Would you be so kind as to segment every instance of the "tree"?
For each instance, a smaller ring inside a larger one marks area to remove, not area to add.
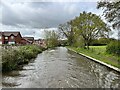
[[[71,45],[74,43],[74,32],[70,24],[70,22],[68,22],[64,24],[60,24],[59,27],[59,31],[61,31],[61,32],[68,40],[68,44]]]
[[[84,41],[84,47],[86,46],[87,49],[89,49],[89,46],[93,39],[95,39],[99,37],[107,37],[108,33],[106,32],[109,32],[110,29],[108,28],[106,24],[102,21],[100,17],[95,14],[90,13],[92,12],[88,13],[84,12],[79,14],[81,15],[72,20],[70,24],[71,24],[72,28],[75,29],[77,34],[79,34],[80,37],[81,35]]]
[[[116,0],[110,2],[109,0],[107,1],[108,0],[105,0],[98,2],[97,8],[100,9],[98,8],[103,8],[104,10],[103,15],[105,16],[106,20],[107,20],[111,23],[113,23],[113,28],[120,28],[120,1],[116,1],[118,0],[114,1]]]
[[[50,31],[46,30],[45,32],[45,36],[47,47],[54,47],[58,46],[58,42],[59,36],[57,33],[58,32],[52,31]]]

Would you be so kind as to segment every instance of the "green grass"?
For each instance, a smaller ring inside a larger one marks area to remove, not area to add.
[[[120,57],[116,55],[106,53],[106,46],[90,46],[90,49],[89,50],[81,48],[69,47],[67,48],[70,48],[80,53],[82,53],[86,55],[96,59],[104,62],[113,66],[120,68]]]

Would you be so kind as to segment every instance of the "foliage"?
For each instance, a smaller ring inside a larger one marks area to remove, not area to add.
[[[37,46],[33,45],[29,45],[27,46],[23,46],[19,47],[16,49],[4,49],[2,53],[2,69],[3,71],[7,71],[11,70],[16,69],[20,66],[19,65],[26,63],[28,63],[31,59],[36,57],[38,53],[42,52],[41,48]]]
[[[68,41],[68,45],[73,45],[75,39],[74,35],[75,37],[74,32],[74,31],[71,26],[69,22],[62,24],[59,25],[59,30],[62,35],[63,33],[63,38],[65,35],[65,39],[66,37]]]
[[[52,31],[45,31],[45,35],[47,47],[49,48],[50,47],[54,47],[58,46],[59,42],[58,43],[59,35],[56,33],[58,32]]]
[[[98,46],[105,45],[109,44],[111,40],[108,38],[98,38],[100,39],[96,39],[92,41],[91,45],[94,46]]]
[[[77,35],[76,33],[75,38],[77,39],[74,39],[74,44],[73,42],[72,46],[77,47],[85,48],[84,47],[84,41],[82,37]]]
[[[92,12],[88,13],[84,12],[79,14],[81,15],[77,17],[70,22],[71,25],[74,29],[76,33],[75,35],[78,34],[80,35],[78,36],[82,36],[84,42],[84,46],[87,46],[87,49],[89,49],[89,46],[92,41],[93,40],[99,37],[107,37],[108,33],[110,30],[107,26],[101,19],[100,17],[95,14],[90,13]]]
[[[116,26],[117,28],[120,27],[120,15],[119,17],[120,13],[120,1],[111,1],[111,2],[108,0],[109,1],[105,0],[104,0],[99,2],[98,3],[97,8],[100,9],[98,8],[103,8],[104,10],[103,14],[106,18],[108,21],[113,23],[113,27],[115,28]]]
[[[68,41],[66,40],[59,40],[59,46],[68,46]]]
[[[83,12],[84,13],[80,13],[80,16],[77,17],[69,22],[68,22],[64,24],[59,25],[59,28],[66,37],[68,40],[68,42],[70,46],[83,47],[87,46],[88,50],[89,48],[90,43],[91,45],[92,40],[93,40],[99,37],[108,37],[108,33],[110,30],[109,26],[108,28],[107,26],[101,19],[100,17],[95,14]]]
[[[108,52],[110,54],[120,55],[120,41],[111,41],[110,44],[108,44],[106,48],[106,52]]]

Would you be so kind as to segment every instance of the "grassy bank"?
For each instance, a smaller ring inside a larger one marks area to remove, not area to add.
[[[89,50],[81,48],[69,47],[68,48],[72,49],[79,53],[82,53],[86,55],[96,59],[104,62],[113,66],[120,68],[120,56],[115,55],[106,53],[106,46],[90,46],[90,49]]]
[[[22,65],[27,63],[32,59],[37,57],[37,54],[41,53],[44,49],[44,48],[34,45],[29,45],[25,46],[20,46],[14,49],[9,48],[7,49],[3,49],[2,52],[2,71],[8,71],[12,70],[17,69]]]

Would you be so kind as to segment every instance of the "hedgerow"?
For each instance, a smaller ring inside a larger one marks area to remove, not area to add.
[[[106,48],[106,52],[110,54],[119,55],[120,55],[120,41],[113,41],[109,43]]]

